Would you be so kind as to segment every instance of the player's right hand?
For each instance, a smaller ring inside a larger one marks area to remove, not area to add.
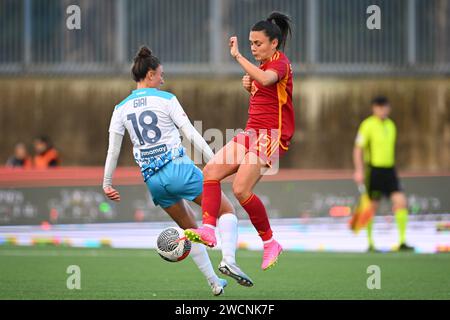
[[[120,200],[120,196],[119,192],[112,187],[110,186],[103,188],[104,192],[105,195],[111,200],[119,202]]]
[[[245,89],[250,92],[251,90],[252,81],[253,81],[249,75],[247,74],[242,77],[242,84]]]
[[[357,185],[360,185],[364,183],[364,172],[360,170],[356,170],[354,173],[353,178]]]
[[[230,53],[233,58],[236,58],[237,55],[239,55],[238,41],[236,36],[231,36],[229,40]]]

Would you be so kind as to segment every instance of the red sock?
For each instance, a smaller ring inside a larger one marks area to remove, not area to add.
[[[259,198],[253,193],[248,199],[241,203],[242,207],[245,209],[249,216],[252,223],[263,241],[269,241],[272,237],[272,232],[266,210],[263,204]]]
[[[216,226],[216,223],[221,203],[221,186],[219,181],[215,180],[205,180],[203,183],[202,208],[203,224],[207,224],[211,225]]]

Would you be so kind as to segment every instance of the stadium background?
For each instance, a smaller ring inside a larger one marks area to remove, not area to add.
[[[374,94],[388,95],[393,107],[392,117],[398,126],[397,162],[408,199],[411,216],[407,236],[417,253],[447,252],[450,248],[450,74],[450,1],[444,0],[338,0],[189,0],[146,1],[138,0],[57,1],[53,0],[0,0],[0,163],[5,163],[17,141],[31,142],[36,135],[45,134],[51,137],[62,158],[62,168],[51,170],[13,170],[0,167],[0,260],[10,258],[21,252],[17,245],[38,245],[87,247],[154,248],[156,235],[164,226],[173,225],[161,209],[154,207],[133,163],[129,139],[124,140],[115,183],[124,197],[120,205],[107,201],[100,187],[108,140],[107,131],[113,107],[135,88],[129,74],[132,57],[141,44],[147,44],[161,60],[165,69],[165,90],[175,93],[193,121],[202,121],[203,131],[213,127],[221,130],[243,128],[246,120],[247,96],[240,86],[241,71],[228,54],[228,37],[234,34],[238,36],[242,53],[250,58],[247,39],[250,26],[273,10],[289,13],[294,23],[293,36],[287,47],[287,55],[291,58],[295,75],[294,99],[297,127],[291,150],[282,160],[279,176],[264,177],[257,189],[267,207],[280,241],[288,251],[364,252],[367,247],[364,232],[356,236],[348,230],[347,223],[351,209],[359,197],[352,180],[352,148],[358,124],[370,113],[369,103]],[[375,242],[383,252],[392,249],[397,240],[395,222],[387,202],[383,204],[375,225]],[[243,249],[260,250],[261,245],[241,207],[234,202],[240,221],[239,247]],[[374,4],[381,8],[381,30],[369,30],[366,25],[368,7]],[[69,5],[78,5],[81,10],[81,30],[69,30],[66,25]],[[227,182],[224,190],[233,198]],[[21,297],[15,291],[5,297]],[[438,297],[450,298],[447,292]],[[439,266],[449,266],[447,260]]]

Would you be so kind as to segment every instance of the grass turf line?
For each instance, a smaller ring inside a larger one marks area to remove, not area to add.
[[[0,245],[0,299],[181,299],[185,300],[206,299],[220,300],[239,299],[278,299],[282,300],[299,299],[450,299],[450,278],[447,273],[450,268],[450,254],[435,254],[391,253],[385,254],[284,252],[278,264],[272,269],[264,272],[260,268],[262,252],[239,250],[237,256],[238,262],[242,268],[254,281],[255,285],[250,288],[240,286],[233,279],[221,275],[217,269],[221,256],[218,250],[208,250],[217,274],[228,279],[229,284],[222,296],[214,297],[207,283],[190,258],[178,263],[170,263],[161,259],[154,250],[101,248],[97,249],[53,247],[24,247]],[[78,265],[81,269],[81,290],[68,290],[65,284],[69,276],[66,272],[68,265]],[[366,284],[369,275],[366,268],[371,265],[378,265],[381,269],[381,290],[368,290]]]

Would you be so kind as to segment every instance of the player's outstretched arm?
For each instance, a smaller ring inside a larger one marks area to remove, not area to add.
[[[119,134],[114,132],[110,132],[109,137],[109,145],[105,164],[103,184],[103,189],[106,196],[110,199],[116,201],[120,201],[120,196],[119,192],[112,187],[112,177],[117,165],[118,158],[120,154],[121,147],[123,136]]]
[[[214,154],[209,146],[200,134],[192,125],[189,121],[184,124],[183,125],[183,126],[179,128],[189,141],[193,144],[195,149],[203,154],[204,159],[206,164],[214,155]]]
[[[176,98],[175,96],[171,101],[170,116],[174,123],[190,142],[193,143],[195,149],[201,152],[204,156],[205,162],[208,162],[214,155],[211,149],[204,139],[192,125],[188,117],[184,111],[183,108]]]

